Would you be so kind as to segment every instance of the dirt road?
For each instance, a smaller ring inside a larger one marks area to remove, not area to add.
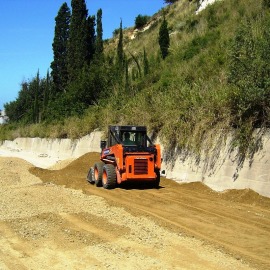
[[[270,269],[270,199],[263,197],[249,190],[220,193],[214,192],[200,183],[186,184],[181,185],[167,179],[161,179],[160,189],[150,189],[132,185],[119,187],[113,190],[105,190],[89,184],[85,181],[86,174],[91,164],[98,159],[98,154],[87,154],[58,170],[48,170],[37,168],[22,160],[11,158],[0,158],[0,269],[133,269]]]

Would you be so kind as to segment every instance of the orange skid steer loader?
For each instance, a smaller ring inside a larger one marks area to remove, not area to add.
[[[108,131],[107,141],[101,141],[101,153],[100,162],[95,163],[89,170],[87,177],[89,183],[94,184],[98,187],[102,186],[106,189],[112,189],[116,187],[116,185],[126,181],[133,182],[146,182],[151,183],[152,186],[158,188],[160,183],[161,157],[160,145],[156,144],[153,144],[147,135],[147,130],[145,126],[109,126]]]

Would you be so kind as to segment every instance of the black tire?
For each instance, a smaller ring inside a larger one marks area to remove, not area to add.
[[[115,168],[114,166],[110,164],[107,164],[103,166],[103,170],[102,181],[103,188],[107,189],[111,189],[115,188],[117,182],[116,177],[116,173]]]
[[[160,171],[158,170],[154,171],[156,172],[156,178],[153,184],[154,189],[155,188],[159,188],[160,182]]]
[[[96,163],[94,165],[94,180],[95,184],[97,187],[101,187],[102,185],[102,181],[103,167],[104,163],[100,162]]]
[[[87,176],[87,180],[90,184],[94,184],[95,183],[94,172],[94,167],[91,167],[88,172]]]

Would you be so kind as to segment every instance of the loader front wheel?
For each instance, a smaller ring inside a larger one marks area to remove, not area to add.
[[[110,164],[107,164],[103,166],[102,183],[103,187],[106,189],[111,189],[115,188],[117,180],[116,175],[115,167],[114,166]]]
[[[102,179],[103,167],[104,163],[100,162],[96,163],[95,162],[94,169],[94,180],[95,184],[97,187],[101,187],[102,185]]]
[[[94,172],[94,167],[91,167],[88,172],[87,176],[87,180],[90,184],[94,184],[95,183]]]

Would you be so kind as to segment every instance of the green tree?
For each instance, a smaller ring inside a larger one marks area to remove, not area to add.
[[[49,73],[49,69],[47,72],[47,74],[44,88],[43,101],[43,105],[42,120],[44,120],[44,115],[48,106],[50,95],[51,85],[51,81]]]
[[[179,0],[164,0],[164,3],[168,4],[172,4],[178,1]]]
[[[22,120],[26,115],[29,110],[29,108],[32,108],[32,98],[30,94],[29,88],[29,84],[26,82],[22,82],[21,84],[21,88],[15,101],[11,101],[11,102],[5,104],[4,106],[6,113],[9,117],[10,122],[18,122]]]
[[[138,29],[139,29],[146,25],[149,19],[149,16],[145,15],[144,16],[140,14],[135,18],[135,28]]]
[[[58,92],[65,92],[68,81],[67,53],[67,47],[69,36],[70,13],[70,9],[65,2],[60,8],[58,13],[55,19],[55,28],[53,44],[52,43],[54,57],[51,66],[51,73],[53,80],[54,85],[54,89]]]
[[[34,93],[33,111],[32,117],[33,121],[33,123],[38,123],[40,118],[39,115],[40,111],[39,110],[39,100],[40,86],[40,82],[39,69],[36,76],[32,84]]]
[[[71,81],[75,80],[85,63],[87,63],[89,55],[88,51],[87,34],[88,29],[87,25],[88,9],[87,11],[85,0],[72,0],[71,2],[72,12],[70,24],[70,28],[68,46],[68,69],[70,82]]]
[[[103,53],[104,48],[103,47],[103,36],[102,19],[102,9],[99,9],[97,13],[97,25],[96,30],[97,34],[96,41],[96,52],[97,58],[100,58]]]
[[[95,16],[93,15],[94,16],[89,16],[87,19],[87,63],[90,64],[90,63],[93,59],[95,52],[96,48],[95,41],[96,43],[95,25]]]
[[[167,20],[166,22],[165,15],[162,22],[162,23],[159,30],[159,44],[162,57],[164,59],[166,58],[169,52],[170,40],[169,34]]]
[[[113,32],[113,37],[117,37],[115,36],[119,35],[119,33],[120,29],[118,28],[117,30],[116,28]]]
[[[30,80],[26,82],[25,81],[21,83],[21,88],[15,101],[8,103],[4,105],[9,116],[11,122],[19,122],[25,124],[38,123],[45,120],[46,114],[46,109],[48,108],[51,101],[49,99],[51,91],[51,78],[48,70],[46,78],[40,78],[40,74],[38,69],[36,76]]]
[[[16,100],[14,101],[12,101],[4,104],[5,111],[9,118],[9,121],[12,122],[17,122],[20,118],[20,113],[18,109],[18,101]]]
[[[77,80],[71,83],[70,85],[67,99],[69,104],[69,110],[68,115],[77,114],[81,114],[87,108],[91,105],[99,103],[99,99],[102,95],[104,97],[110,87],[109,80],[110,76],[107,71],[105,65],[95,64],[91,64],[91,65],[83,67],[78,76]]]

